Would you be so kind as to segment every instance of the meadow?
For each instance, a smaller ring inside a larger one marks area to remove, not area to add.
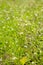
[[[0,65],[43,65],[43,0],[0,0]]]

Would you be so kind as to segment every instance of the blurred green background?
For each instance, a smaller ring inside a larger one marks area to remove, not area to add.
[[[0,65],[43,65],[43,0],[0,0]]]

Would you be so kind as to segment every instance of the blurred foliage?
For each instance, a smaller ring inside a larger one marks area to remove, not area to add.
[[[22,0],[0,0],[0,65],[43,65],[43,0],[24,0],[26,1]]]

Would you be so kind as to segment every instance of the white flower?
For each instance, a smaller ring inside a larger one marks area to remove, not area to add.
[[[15,60],[18,58],[16,57],[11,58],[14,60]]]
[[[32,62],[33,65],[35,62]]]
[[[1,56],[0,61],[2,61],[2,57]]]
[[[34,52],[35,55],[38,53]]]
[[[38,15],[36,12],[35,14],[36,18]]]
[[[7,17],[7,20],[11,19],[9,18],[11,17]]]
[[[20,32],[20,35],[24,34],[22,33],[24,32]]]
[[[27,48],[26,44],[24,47]]]

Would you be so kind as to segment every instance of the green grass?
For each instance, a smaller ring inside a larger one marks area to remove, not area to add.
[[[43,65],[43,0],[0,0],[0,65]],[[24,57],[24,61],[23,59]]]

